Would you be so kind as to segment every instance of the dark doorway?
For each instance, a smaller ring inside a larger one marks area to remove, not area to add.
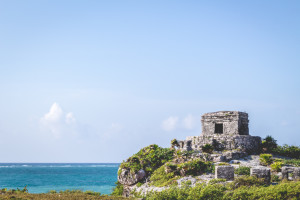
[[[222,134],[223,132],[223,124],[215,124],[215,133]]]

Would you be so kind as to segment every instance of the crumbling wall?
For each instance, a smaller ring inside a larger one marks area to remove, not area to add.
[[[300,180],[300,167],[282,167],[282,179]]]
[[[185,141],[179,141],[179,149],[184,150],[202,150],[202,148],[205,144],[209,144],[213,146],[215,150],[219,151],[226,150],[240,150],[246,152],[250,154],[255,154],[259,153],[260,148],[261,144],[261,138],[256,136],[242,135],[231,136],[223,135],[214,135],[212,136],[191,136],[187,137]]]

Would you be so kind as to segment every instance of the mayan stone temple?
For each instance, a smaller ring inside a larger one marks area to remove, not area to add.
[[[202,134],[199,136],[189,136],[183,141],[178,141],[178,148],[182,150],[201,150],[205,144],[209,144],[213,146],[215,151],[233,150],[237,150],[251,154],[255,154],[259,151],[261,143],[261,138],[257,136],[253,136],[249,135],[249,128],[248,126],[249,122],[248,118],[248,114],[244,112],[232,111],[221,111],[217,112],[207,113],[202,116],[201,122],[202,124]]]

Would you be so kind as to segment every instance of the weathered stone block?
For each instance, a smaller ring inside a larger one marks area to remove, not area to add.
[[[282,167],[281,171],[282,173],[282,179],[288,179],[289,175],[289,174],[291,171],[291,167]]]
[[[255,176],[259,178],[263,178],[265,182],[265,183],[269,184],[271,179],[271,172],[269,168],[263,167],[255,167],[250,169],[250,174],[251,176]]]
[[[289,174],[293,175],[291,177],[292,180],[296,180],[300,179],[300,167],[282,167],[281,172],[282,170],[282,179],[289,179]]]
[[[293,180],[300,180],[300,167],[295,167],[293,173],[293,177],[292,175]]]
[[[233,180],[234,178],[234,167],[232,166],[227,165],[223,165],[221,166],[216,166],[215,169],[215,177],[216,179],[220,179]]]

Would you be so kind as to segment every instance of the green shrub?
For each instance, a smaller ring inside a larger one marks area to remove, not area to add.
[[[269,136],[266,137],[266,138],[262,140],[262,150],[265,152],[277,154],[282,156],[286,156],[291,158],[300,159],[300,147],[298,146],[291,145],[291,146],[286,144],[282,146],[278,145],[277,145],[276,141],[273,137]]]
[[[250,175],[250,168],[249,167],[241,166],[238,168],[237,168],[234,170],[235,174],[242,175]]]
[[[182,188],[172,187],[168,189],[161,192],[152,192],[148,193],[145,197],[146,200],[210,200],[268,200],[299,199],[300,195],[300,182],[288,182],[286,183],[282,183],[275,185],[266,186],[262,184],[250,184],[235,188],[235,189],[219,184],[197,184],[193,187],[186,186]]]
[[[99,196],[102,194],[100,192],[96,192],[88,190],[84,192],[85,194],[90,195]]]
[[[274,182],[279,182],[280,180],[279,176],[275,175],[272,175],[271,177],[271,181]]]
[[[229,184],[229,187],[233,189],[235,189],[242,186],[249,186],[247,187],[254,186],[261,186],[265,185],[265,183],[263,179],[259,179],[255,176],[240,176],[242,177],[235,178],[233,182]]]
[[[175,172],[171,172],[167,173],[166,170],[165,166],[166,165],[162,166],[153,172],[153,173],[150,178],[151,184],[151,185],[159,187],[168,186],[166,185],[176,184],[177,182],[175,180],[180,177],[176,175],[175,176]]]
[[[269,152],[269,153],[273,152],[273,150],[277,148],[277,142],[272,136],[268,135],[267,137],[262,140],[262,147],[264,152]]]
[[[280,172],[283,165],[283,162],[279,161],[272,163],[270,166],[273,171]]]
[[[194,187],[191,187],[187,185],[181,188],[173,187],[169,188],[171,189],[164,190],[161,192],[151,192],[146,195],[145,199],[148,200],[193,200],[197,199],[204,200],[221,200],[224,193],[226,189],[223,185],[218,184],[210,185],[202,184],[198,184]]]
[[[280,155],[285,156],[292,158],[300,159],[300,147],[296,146],[290,146],[286,144],[282,146],[278,146],[277,148],[273,149],[273,153]]]
[[[266,187],[259,186],[249,187],[241,187],[235,190],[230,191],[226,192],[223,198],[225,200],[273,200],[296,199],[294,200],[299,199],[300,195],[300,182],[292,182],[288,183],[282,183],[277,185],[273,185]]]
[[[202,189],[199,195],[199,199],[208,200],[222,200],[223,198],[224,192],[226,189],[223,185],[219,184],[216,184],[212,185],[208,185]],[[190,197],[189,199],[195,199]]]
[[[177,147],[179,147],[179,144],[177,140],[176,139],[172,139],[174,140],[171,140],[171,146],[172,148]]]
[[[273,162],[272,155],[270,154],[260,154],[260,162],[261,164],[266,166],[271,164]]]
[[[114,187],[112,192],[111,195],[116,196],[122,196],[123,194],[123,189],[124,189],[122,184],[121,184],[117,181],[115,184],[117,185]]]
[[[204,144],[206,145],[202,146],[202,151],[206,153],[212,153],[214,149],[212,145],[208,144]]]
[[[144,169],[148,176],[150,174],[155,170],[167,162],[173,159],[174,150],[169,148],[165,148],[159,147],[160,146],[154,144],[146,147],[142,149],[136,154],[135,154],[129,158],[128,158],[126,162],[122,162],[119,169],[130,169],[130,171],[134,173],[140,170],[140,169]]]
[[[298,167],[300,167],[300,159],[293,159],[289,160],[283,160],[283,163],[286,165],[292,165]]]
[[[213,179],[209,181],[209,184],[214,184],[224,182],[226,182],[226,179]]]
[[[179,164],[178,167],[182,175],[192,175],[194,176],[202,174],[207,172],[211,172],[213,169],[213,164],[210,162],[205,162],[199,159],[196,159],[194,160]]]

